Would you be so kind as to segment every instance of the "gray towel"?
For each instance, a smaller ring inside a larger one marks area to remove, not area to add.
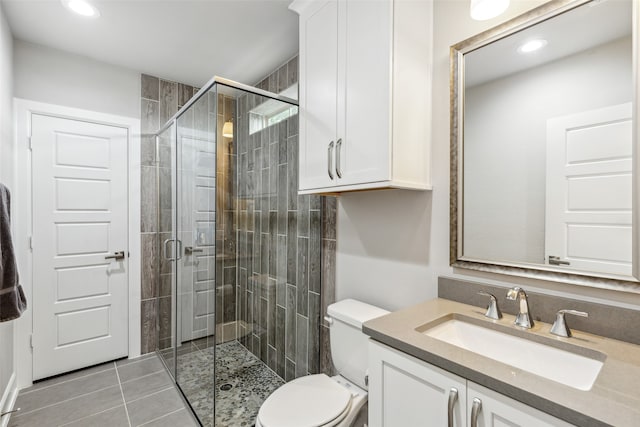
[[[8,189],[4,185],[0,184],[0,322],[13,320],[19,317],[26,308],[26,299],[19,281],[19,277],[13,244],[11,237],[10,212],[10,194]]]

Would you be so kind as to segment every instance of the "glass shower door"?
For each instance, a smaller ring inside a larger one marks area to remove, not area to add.
[[[175,135],[176,127],[174,123],[158,134],[156,141],[156,154],[157,162],[155,186],[158,197],[158,203],[157,207],[158,217],[155,247],[159,253],[157,267],[157,285],[158,305],[157,309],[158,343],[158,354],[171,374],[175,377],[175,356],[176,342],[175,323],[176,311],[175,264],[172,260],[174,239],[176,199],[175,176]]]
[[[215,92],[209,91],[202,96],[177,119],[177,171],[176,175],[177,201],[175,222],[177,239],[181,242],[182,256],[176,263],[177,303],[176,342],[176,382],[192,406],[201,423],[205,426],[214,426],[214,378],[216,270],[215,224],[216,208],[216,149]]]

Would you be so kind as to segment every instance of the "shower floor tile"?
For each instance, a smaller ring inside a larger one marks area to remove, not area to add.
[[[236,340],[216,345],[216,380],[214,384],[214,347],[205,348],[178,356],[178,382],[205,427],[214,427],[214,400],[215,398],[215,427],[254,427],[256,416],[261,405],[270,394],[285,382]]]

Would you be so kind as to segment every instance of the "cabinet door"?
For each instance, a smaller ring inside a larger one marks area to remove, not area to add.
[[[573,425],[545,413],[474,383],[468,381],[467,396],[467,403],[468,407],[467,414],[471,427],[568,427]],[[472,414],[474,403],[478,408],[478,417],[477,424],[473,423]]]
[[[393,349],[371,340],[369,344],[369,427],[413,427],[448,426],[449,402],[452,401],[452,417],[454,426],[461,427],[465,425],[466,391],[466,380]],[[450,398],[453,389],[457,391],[456,399]]]
[[[313,3],[300,17],[300,148],[300,163],[299,186],[300,190],[323,188],[333,186],[335,182],[335,165],[334,161],[335,151],[337,86],[338,10],[337,0]],[[331,143],[333,143],[332,153],[329,153]]]
[[[338,169],[342,171],[342,177],[337,180],[339,185],[351,185],[389,180],[391,176],[390,162],[391,142],[391,91],[393,2],[389,0],[373,1],[341,0],[339,14],[341,21],[340,30],[344,40],[341,44],[338,86],[338,138],[342,140],[341,146],[337,147],[337,157]]]

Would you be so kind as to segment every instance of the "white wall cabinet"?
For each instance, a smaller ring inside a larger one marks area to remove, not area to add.
[[[401,352],[371,340],[369,347],[369,427],[395,427],[399,426],[412,427],[426,426],[485,427],[513,426],[526,427],[568,427],[572,425],[538,410]]]
[[[323,193],[385,188],[430,189],[430,139],[432,38],[432,1],[428,0],[411,2],[387,0],[297,0],[289,7],[300,15],[299,94],[300,100],[299,189],[301,193]]]

